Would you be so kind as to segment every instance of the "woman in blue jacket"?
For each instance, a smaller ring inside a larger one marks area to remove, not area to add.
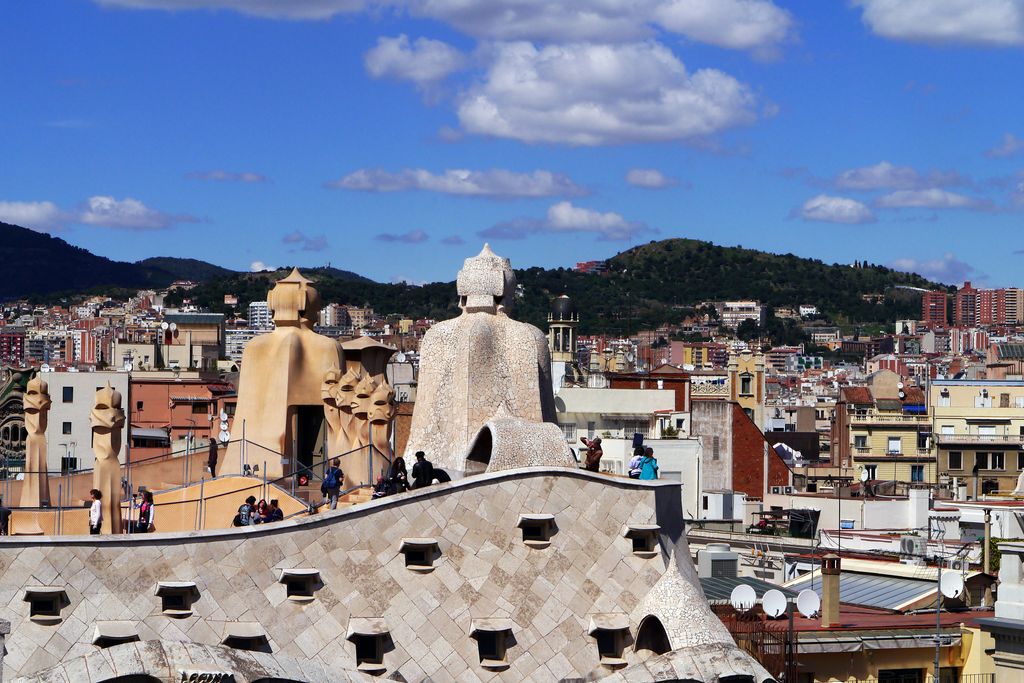
[[[658,466],[657,461],[653,456],[653,448],[647,447],[644,455],[640,463],[640,474],[639,479],[644,480],[652,480],[658,478]]]

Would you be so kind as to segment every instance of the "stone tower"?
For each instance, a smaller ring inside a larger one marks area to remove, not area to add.
[[[575,305],[569,297],[563,294],[553,300],[548,316],[548,344],[552,362],[571,364],[576,360],[577,338],[577,328],[579,320],[579,315]]]

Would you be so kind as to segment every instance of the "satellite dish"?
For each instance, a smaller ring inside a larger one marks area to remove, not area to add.
[[[169,325],[166,321],[162,321],[160,326],[162,330],[167,330],[169,326]]]
[[[405,354],[401,352],[400,352],[395,356],[395,361],[398,363],[402,363],[406,362],[407,358]]]
[[[906,398],[906,394],[904,391],[900,390],[898,393],[898,395],[900,399],[904,399]]]
[[[786,613],[787,607],[787,598],[782,592],[776,589],[771,589],[764,594],[762,598],[762,607],[766,615],[771,618],[777,618]]]
[[[227,444],[230,440],[230,435],[228,431],[222,430],[218,436],[218,440],[223,444]]]
[[[869,473],[867,469],[863,469],[861,472],[860,477],[861,482],[867,483],[866,482],[870,480],[869,479]]]
[[[229,417],[227,413],[222,411],[219,416],[220,421],[223,422],[227,422]]]
[[[752,587],[746,584],[739,584],[732,590],[730,598],[730,603],[738,612],[745,612],[749,610],[756,604],[757,598],[756,593]]]
[[[904,389],[905,386],[903,382],[898,382],[896,386],[898,387],[896,388],[900,390]]]
[[[821,603],[819,595],[811,589],[804,589],[798,594],[796,604],[797,608],[801,615],[808,618],[812,618],[820,611]]]
[[[131,360],[126,360],[123,365],[124,372],[125,371],[130,371],[133,369],[133,365]]]
[[[170,323],[169,328],[172,332],[177,330],[177,326],[176,323],[172,323],[174,322]]]
[[[40,366],[40,371],[44,373],[51,372],[51,367],[47,364],[45,363]]]
[[[949,572],[942,575],[940,582],[940,590],[943,596],[947,598],[958,598],[964,593],[964,581],[962,575],[958,572]]]

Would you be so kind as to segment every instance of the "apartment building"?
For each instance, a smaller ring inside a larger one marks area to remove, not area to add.
[[[955,298],[954,321],[957,326],[991,325],[1017,325],[1024,322],[1024,290],[1017,288],[977,289],[968,280],[957,292]]]
[[[736,329],[743,320],[752,320],[759,325],[764,325],[766,316],[766,307],[757,301],[746,300],[742,301],[727,301],[716,303],[715,307],[718,312],[721,325]]]
[[[948,297],[945,291],[930,291],[924,293],[922,297],[922,306],[921,321],[930,325],[943,326],[947,323],[948,315]]]
[[[927,412],[928,408],[924,391],[920,387],[906,385],[896,373],[886,370],[881,370],[869,376],[867,386],[842,388],[836,407],[830,446],[834,462],[866,471],[869,479],[924,483],[935,483],[937,479],[935,457],[931,450],[932,425]]]
[[[1024,380],[936,380],[931,383],[928,400],[932,418],[939,477],[967,484],[969,497],[997,491],[1010,491],[1015,488],[1019,474],[1024,465]]]

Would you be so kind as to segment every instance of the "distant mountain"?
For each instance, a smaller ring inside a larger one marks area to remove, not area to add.
[[[119,287],[141,287],[150,286],[153,273],[139,265],[119,262],[95,255],[84,249],[73,246],[58,238],[14,225],[0,222],[0,261],[5,272],[0,281],[0,300],[65,291],[85,291],[100,285]]]
[[[136,262],[135,265],[140,266],[149,271],[156,273],[164,273],[168,275],[174,280],[190,280],[196,282],[203,282],[219,277],[224,277],[235,273],[235,271],[208,263],[197,259],[169,257],[151,257]]]
[[[109,293],[112,288],[132,289],[165,287],[176,280],[189,280],[201,283],[217,280],[244,279],[252,276],[192,258],[152,257],[133,263],[116,261],[93,254],[85,249],[71,245],[62,239],[15,225],[0,222],[0,260],[5,274],[0,280],[0,301],[28,297],[47,302],[66,296],[104,290]],[[326,266],[304,270],[314,276],[325,276],[333,281],[373,283],[369,279],[352,272]]]

